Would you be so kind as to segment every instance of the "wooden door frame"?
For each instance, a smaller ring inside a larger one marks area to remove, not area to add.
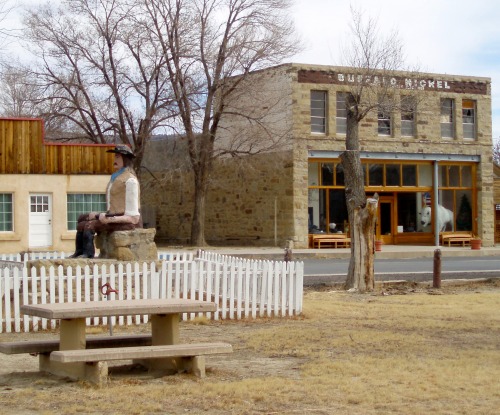
[[[395,192],[391,195],[384,194],[379,197],[379,205],[377,211],[377,216],[376,233],[375,235],[377,240],[382,240],[384,244],[394,244],[395,239],[394,239],[397,227],[397,220],[396,216],[397,206],[397,198]],[[391,235],[381,235],[381,203],[390,203],[391,221]]]

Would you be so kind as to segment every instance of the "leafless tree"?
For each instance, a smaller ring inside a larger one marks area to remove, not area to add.
[[[257,146],[248,134],[238,135],[239,140],[221,141],[221,122],[226,115],[246,117],[249,129],[259,123],[258,116],[249,112],[239,112],[237,104],[237,95],[247,80],[250,72],[279,63],[296,53],[299,44],[295,38],[293,26],[287,15],[292,0],[143,0],[150,19],[144,19],[152,22],[155,37],[161,45],[167,65],[167,75],[173,89],[183,132],[188,143],[188,151],[194,177],[195,198],[191,234],[191,244],[198,246],[205,246],[205,203],[210,176],[215,158],[227,155],[249,154],[264,150],[264,145]]]
[[[12,34],[12,30],[7,28],[2,24],[0,27],[0,51],[2,51],[11,38],[13,33]],[[13,7],[7,0],[0,0],[0,23],[3,23],[12,11]]]
[[[29,71],[19,63],[6,63],[2,65],[0,92],[0,110],[3,116],[12,117],[19,117],[36,116],[36,111],[34,108],[38,99],[36,91],[32,86],[32,82],[29,79]]]
[[[496,139],[498,140],[494,140],[493,145],[493,162],[499,166],[500,166],[500,139]]]
[[[20,62],[15,60],[10,62],[2,64],[0,76],[0,113],[2,116],[19,118],[27,117],[34,118],[40,118],[44,120],[44,130],[47,137],[56,138],[61,136],[69,138],[74,127],[60,116],[54,116],[54,114],[60,114],[60,109],[56,106],[58,103],[55,99],[50,100],[46,99],[46,91],[38,86],[36,79],[33,78],[31,69]],[[79,134],[75,131],[72,136]]]
[[[60,118],[72,125],[74,132],[96,143],[121,142],[134,148],[137,156],[136,167],[140,166],[146,141],[155,130],[166,126],[173,113],[170,85],[164,71],[166,56],[153,39],[147,25],[137,21],[136,1],[95,0],[66,0],[58,7],[52,7],[48,4],[27,10],[25,17],[25,33],[34,56],[31,77],[36,80],[36,88],[44,92],[45,101],[55,110],[51,118]]]
[[[353,38],[344,51],[344,64],[352,68],[355,73],[357,81],[352,84],[346,98],[347,116],[346,149],[340,156],[345,173],[346,197],[351,237],[351,256],[345,288],[361,291],[374,290],[374,241],[378,204],[378,196],[367,198],[364,188],[364,176],[360,155],[359,125],[369,114],[390,113],[397,109],[411,112],[418,99],[406,100],[406,105],[413,103],[408,107],[401,108],[401,101],[398,101],[395,91],[397,87],[386,81],[393,76],[393,71],[403,70],[404,58],[402,43],[396,30],[385,37],[378,31],[377,21],[371,18],[366,19],[360,11],[351,8],[352,16],[351,34]]]

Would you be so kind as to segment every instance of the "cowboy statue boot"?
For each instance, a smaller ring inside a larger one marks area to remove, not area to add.
[[[80,254],[80,258],[94,258],[95,254],[94,240],[94,234],[93,232],[89,230],[85,230],[83,233],[83,251],[81,255]]]
[[[83,231],[77,231],[76,235],[75,244],[75,252],[68,258],[76,258],[83,254]]]

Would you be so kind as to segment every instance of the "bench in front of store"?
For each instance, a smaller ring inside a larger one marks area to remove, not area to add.
[[[311,242],[310,245],[313,248],[317,248],[317,249],[329,247],[332,248],[345,248],[350,247],[350,238],[347,238],[345,234],[340,233],[338,234],[311,234],[310,237]]]
[[[463,246],[467,246],[470,245],[470,242],[473,237],[472,232],[467,232],[462,231],[458,232],[441,232],[440,235],[441,243],[444,247],[445,244],[449,246],[455,245],[459,244]]]

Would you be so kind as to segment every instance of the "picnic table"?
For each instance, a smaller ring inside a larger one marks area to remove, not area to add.
[[[201,377],[205,376],[205,355],[232,352],[231,344],[221,343],[211,343],[179,344],[179,322],[182,313],[214,312],[217,308],[216,304],[208,301],[185,299],[136,299],[134,300],[114,300],[94,302],[81,302],[25,305],[21,306],[21,313],[43,318],[60,320],[60,334],[58,342],[38,342],[0,343],[0,352],[7,353],[35,352],[40,354],[40,370],[61,376],[85,380],[98,384],[106,383],[108,372],[107,362],[113,360],[127,360],[131,359],[144,365],[154,372],[167,373],[186,371],[192,372]],[[92,338],[86,338],[86,318],[137,315],[147,314],[151,316],[151,336],[115,336]]]

